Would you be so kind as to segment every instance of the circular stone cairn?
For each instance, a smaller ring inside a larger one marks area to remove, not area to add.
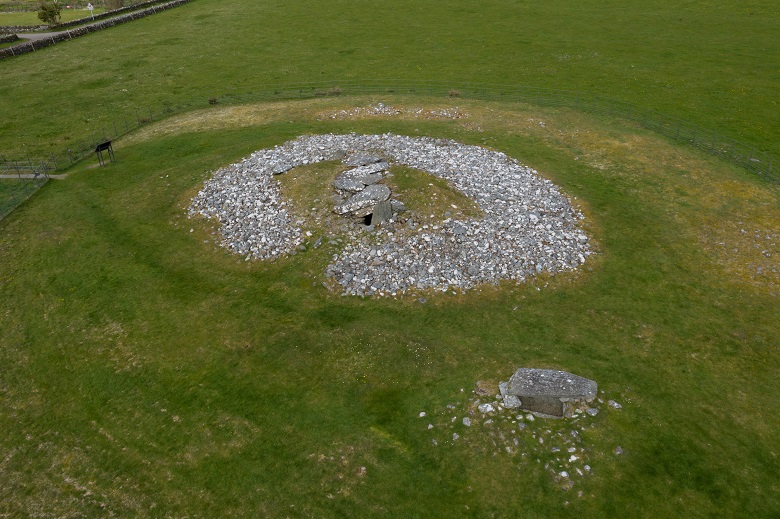
[[[292,253],[303,243],[304,233],[290,210],[293,202],[282,199],[279,183],[272,177],[297,167],[329,160],[342,160],[345,165],[355,166],[354,158],[368,154],[381,157],[389,163],[418,169],[443,179],[478,205],[485,217],[477,219],[444,218],[440,224],[402,227],[389,225],[376,230],[372,240],[354,240],[333,256],[325,272],[348,295],[394,296],[412,290],[468,289],[479,284],[511,280],[521,282],[533,275],[571,270],[581,265],[591,253],[586,234],[576,226],[582,216],[550,181],[503,153],[450,140],[393,135],[305,135],[274,148],[257,151],[242,161],[217,170],[192,201],[189,214],[215,218],[220,222],[223,246],[250,259],[272,259]]]

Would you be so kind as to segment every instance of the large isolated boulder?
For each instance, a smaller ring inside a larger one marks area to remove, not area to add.
[[[597,382],[563,371],[531,368],[519,368],[512,376],[506,385],[505,394],[520,399],[520,407],[525,410],[549,416],[560,417],[569,415],[572,408],[583,403],[591,402],[597,395]]]

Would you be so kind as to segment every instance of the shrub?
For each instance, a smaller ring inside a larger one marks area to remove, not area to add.
[[[53,2],[46,2],[42,1],[39,6],[39,10],[37,14],[38,18],[43,22],[49,25],[54,25],[58,24],[61,18],[61,10],[58,4]]]

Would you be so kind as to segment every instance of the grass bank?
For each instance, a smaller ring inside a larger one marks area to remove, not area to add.
[[[762,238],[780,226],[778,189],[709,157],[675,147],[636,128],[563,110],[459,102],[459,119],[414,117],[416,105],[396,117],[332,117],[351,106],[340,99],[206,110],[167,120],[117,143],[117,164],[101,169],[88,162],[73,169],[67,181],[53,182],[0,224],[0,406],[0,442],[7,454],[0,468],[0,510],[7,514],[181,516],[517,517],[689,516],[770,517],[780,512],[776,378],[780,314],[777,303],[778,242]],[[246,262],[217,246],[212,223],[186,218],[188,201],[213,169],[303,133],[347,132],[434,135],[503,150],[557,183],[587,215],[585,227],[600,252],[578,274],[491,287],[463,295],[429,294],[426,300],[341,298],[321,286],[323,268],[337,243],[271,263]],[[521,433],[511,420],[465,427],[462,423],[477,381],[494,385],[520,365],[566,369],[599,381],[603,398],[621,401],[621,411],[606,407],[578,431],[591,471],[567,491],[548,471],[562,422],[529,421]],[[769,269],[764,275],[738,269],[760,259]],[[355,100],[399,105],[403,99]]]

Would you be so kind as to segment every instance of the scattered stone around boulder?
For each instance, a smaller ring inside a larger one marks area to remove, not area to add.
[[[502,383],[500,387],[504,402],[514,406],[520,401],[519,407],[524,410],[552,417],[571,417],[574,410],[583,404],[591,402],[597,397],[597,382],[563,371],[529,368],[519,368],[512,376],[507,383]]]

